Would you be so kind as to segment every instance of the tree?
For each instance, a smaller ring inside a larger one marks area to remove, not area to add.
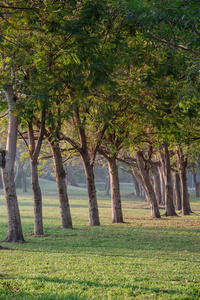
[[[146,167],[145,166],[144,160],[144,156],[142,151],[137,151],[136,155],[138,167],[139,167],[142,179],[143,179],[144,185],[148,199],[150,203],[151,209],[151,216],[156,218],[160,218],[161,217],[160,214],[158,207],[158,206],[155,193],[148,175],[148,171]]]
[[[188,215],[192,212],[190,206],[189,200],[189,196],[187,184],[187,172],[188,160],[187,155],[184,154],[182,149],[181,144],[177,144],[177,165],[180,178],[181,185],[181,189],[182,193],[181,194],[182,204],[181,211],[183,215]]]
[[[177,215],[175,211],[173,199],[173,188],[172,184],[171,171],[170,156],[168,146],[166,142],[163,142],[162,146],[162,150],[160,150],[164,152],[160,152],[160,159],[162,166],[165,184],[165,215],[168,216],[175,216]]]
[[[190,58],[198,59],[200,55],[199,30],[199,17],[200,6],[198,0],[183,0],[167,1],[161,0],[152,1],[154,0],[147,1],[124,1],[127,3],[129,10],[129,22],[139,30],[144,33],[145,36],[165,46],[166,47],[181,51]]]
[[[21,178],[22,182],[22,188],[24,193],[29,192],[27,191],[26,176],[26,172],[24,172],[24,162],[20,161],[20,157],[19,152],[17,152],[16,157],[17,169],[14,180],[15,182],[16,187],[19,187],[19,182]]]
[[[2,168],[1,171],[3,182],[4,192],[6,200],[8,219],[8,232],[6,238],[2,241],[7,242],[24,242],[24,239],[21,225],[21,221],[18,204],[15,185],[14,182],[14,166],[16,151],[17,136],[18,120],[18,116],[16,108],[16,101],[17,99],[14,93],[12,85],[8,85],[5,91],[6,98],[8,103],[9,113],[9,124],[6,149],[6,161],[5,168]]]
[[[181,210],[181,198],[180,183],[180,178],[179,174],[177,170],[173,171],[174,187],[174,194],[175,200],[174,198],[175,205],[177,210]]]
[[[106,159],[108,164],[110,181],[111,187],[111,195],[112,217],[112,222],[114,223],[118,223],[123,222],[123,217],[121,205],[121,200],[120,189],[119,178],[117,162],[117,158],[118,152],[119,152],[126,137],[126,132],[111,127],[105,135],[102,144],[103,145],[98,148],[99,153],[101,153]]]
[[[43,227],[42,206],[42,195],[39,183],[38,176],[38,159],[40,151],[42,144],[44,134],[45,122],[45,110],[43,110],[42,117],[41,128],[39,134],[37,138],[37,143],[35,143],[35,139],[33,127],[33,117],[30,118],[28,122],[28,130],[29,148],[30,162],[31,184],[32,189],[34,198],[34,234],[37,235],[43,235]]]
[[[153,163],[150,165],[150,169],[152,174],[154,185],[154,189],[158,205],[162,204],[161,203],[161,191],[160,178],[158,170],[158,167],[154,164]]]

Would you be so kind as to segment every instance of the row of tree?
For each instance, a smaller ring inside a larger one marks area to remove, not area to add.
[[[8,233],[5,242],[24,241],[14,181],[14,166],[18,133],[26,145],[30,158],[31,182],[34,198],[34,234],[43,234],[42,211],[42,196],[38,179],[38,161],[41,150],[49,152],[50,147],[53,159],[59,198],[62,228],[72,228],[72,223],[65,178],[64,159],[78,154],[82,159],[87,183],[89,203],[89,225],[100,225],[93,166],[98,152],[107,160],[111,181],[112,217],[113,222],[123,222],[118,175],[117,158],[132,166],[151,206],[152,217],[160,217],[158,205],[160,200],[156,196],[156,166],[163,173],[159,180],[159,185],[163,177],[165,184],[165,204],[167,216],[176,214],[173,199],[173,192],[171,174],[172,169],[179,174],[182,194],[182,213],[187,215],[191,212],[188,195],[186,174],[189,154],[198,151],[199,129],[199,45],[200,26],[197,12],[200,8],[197,1],[115,1],[106,0],[98,1],[59,1],[34,1],[7,1],[1,6],[0,19],[1,85],[6,97],[6,102],[1,92],[2,121],[7,113],[9,118],[6,150],[1,150],[2,175],[8,214]],[[176,162],[172,163],[169,158],[176,154]],[[153,189],[150,173],[155,180]]]

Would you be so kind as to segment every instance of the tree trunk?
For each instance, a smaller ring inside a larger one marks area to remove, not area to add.
[[[28,192],[27,188],[26,173],[25,171],[24,173],[23,167],[21,171],[22,177],[22,188],[24,193]]]
[[[135,191],[135,195],[138,197],[140,197],[140,191],[139,184],[134,174],[133,173],[132,169],[131,171],[131,176],[134,186]]]
[[[154,184],[154,190],[156,197],[158,205],[162,204],[161,203],[161,192],[160,179],[157,166],[156,166],[153,164],[151,164],[151,170],[153,178]]]
[[[175,201],[175,205],[177,210],[181,210],[181,198],[180,183],[180,177],[177,171],[175,171],[173,172],[174,184],[174,191]]]
[[[107,170],[106,180],[105,187],[105,196],[109,196],[110,186],[110,179],[109,170]]]
[[[196,197],[200,197],[200,184],[198,180],[197,179],[197,172],[194,167],[193,165],[191,171],[192,171],[193,179],[195,187],[195,193]]]
[[[161,201],[160,205],[166,206],[165,205],[165,185],[163,173],[163,169],[162,166],[159,166],[158,169],[160,179],[161,193]]]
[[[24,239],[21,225],[21,221],[16,191],[14,180],[14,165],[16,153],[17,134],[18,126],[18,118],[16,108],[16,98],[14,94],[12,86],[9,86],[8,90],[5,92],[8,104],[9,110],[9,121],[7,141],[6,150],[6,163],[5,168],[1,169],[4,191],[6,201],[8,220],[8,233],[3,242],[24,242]]]
[[[116,161],[116,157],[110,157],[108,158],[107,158],[109,170],[111,186],[111,197],[112,215],[112,223],[122,223],[123,221],[123,217],[121,205],[121,200],[120,189],[119,180],[118,169]]]
[[[132,170],[133,174],[139,183],[140,185],[140,197],[145,200],[148,201],[149,201],[148,196],[148,194],[145,187],[143,178],[142,177],[139,173],[139,170],[135,168],[132,168]]]
[[[80,143],[78,146],[75,142],[75,147],[79,152],[81,156],[83,163],[86,179],[88,192],[89,208],[89,225],[92,226],[100,226],[99,215],[97,200],[96,189],[94,176],[94,172],[93,168],[97,150],[103,136],[103,132],[106,130],[103,130],[98,141],[96,145],[93,149],[92,153],[89,154],[87,142],[87,138],[85,128],[86,125],[85,120],[81,120],[79,109],[79,107],[75,106],[74,107],[74,120],[78,129],[79,135]],[[71,144],[74,145],[74,141],[69,141],[73,143]],[[72,97],[73,99],[73,95],[71,95]]]
[[[65,172],[62,160],[60,149],[58,146],[56,148],[52,143],[51,146],[54,162],[54,167],[58,192],[60,209],[61,221],[61,226],[63,229],[72,228],[72,222],[69,204],[68,198],[67,189],[65,178],[66,173]]]
[[[160,214],[155,194],[150,180],[149,175],[146,170],[144,166],[143,158],[143,154],[141,150],[136,153],[137,163],[140,170],[141,174],[144,184],[147,195],[150,203],[151,209],[151,216],[155,218],[160,218]]]
[[[176,214],[174,205],[173,200],[173,189],[171,176],[171,172],[170,159],[168,147],[167,143],[163,142],[163,147],[164,153],[161,153],[160,151],[160,157],[163,170],[164,179],[165,183],[165,216],[175,216],[178,214]]]
[[[197,180],[195,187],[195,193],[196,197],[200,197],[200,184]]]
[[[0,189],[3,189],[3,185],[1,173],[0,175]]]
[[[20,161],[20,158],[18,157],[16,158],[17,166],[17,171],[15,175],[14,182],[15,180],[15,186],[18,187],[19,187],[19,184],[21,178],[22,180],[22,186],[23,192],[27,192],[26,177],[23,169],[23,165]]]
[[[21,174],[21,172],[19,164],[18,164],[16,173],[14,179],[15,185],[17,189],[19,186]]]
[[[190,206],[189,200],[189,196],[187,184],[187,167],[188,163],[187,158],[183,153],[182,148],[180,144],[178,144],[177,147],[177,162],[178,170],[180,178],[181,186],[181,190],[182,208],[181,213],[184,215],[188,215],[192,212]]]
[[[141,184],[140,186],[140,194],[142,199],[146,201],[148,201],[148,199],[146,195],[146,192],[143,186]]]
[[[38,176],[38,167],[37,160],[35,159],[31,159],[30,157],[30,164],[31,182],[31,187],[33,192],[34,202],[34,234],[37,235],[43,235],[43,226],[42,207],[42,195],[39,183]]]
[[[42,135],[41,131],[37,141],[37,145],[35,147],[35,140],[33,126],[32,119],[31,119],[28,124],[28,131],[29,147],[30,163],[31,183],[31,187],[33,192],[34,204],[34,234],[37,235],[43,235],[43,225],[42,206],[42,195],[39,183],[38,176],[38,158],[41,146],[43,133]]]
[[[88,154],[81,151],[81,155],[84,167],[86,178],[88,192],[89,208],[89,225],[92,226],[96,226],[100,225],[99,216],[98,206],[97,202],[96,189],[94,177],[93,167],[90,163],[90,158],[89,160]]]

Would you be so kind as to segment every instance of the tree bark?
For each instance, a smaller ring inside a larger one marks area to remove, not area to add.
[[[160,205],[166,206],[165,205],[165,185],[163,173],[163,169],[162,166],[159,166],[158,169],[160,179],[161,193],[161,201]]]
[[[139,184],[132,170],[131,171],[131,176],[134,186],[135,191],[135,195],[138,197],[140,197],[140,191]]]
[[[132,168],[132,170],[133,174],[139,183],[140,185],[140,197],[145,200],[148,201],[149,201],[148,196],[148,194],[145,187],[143,177],[142,179],[141,173],[141,171],[139,175],[139,170],[135,169],[137,168]]]
[[[70,210],[66,184],[65,177],[66,174],[64,168],[62,160],[61,152],[59,146],[54,146],[52,143],[51,146],[54,162],[54,167],[58,192],[60,209],[61,221],[61,226],[63,229],[72,228],[72,222]]]
[[[178,172],[176,171],[173,172],[174,184],[174,191],[175,201],[175,205],[177,210],[181,210],[181,198],[180,183],[180,177]]]
[[[156,197],[158,205],[162,204],[161,203],[161,192],[160,179],[157,166],[153,164],[151,164],[151,171],[153,178],[154,186],[154,190]]]
[[[33,190],[34,206],[34,234],[37,235],[43,235],[43,226],[42,205],[42,195],[39,183],[38,176],[38,158],[41,146],[43,135],[42,129],[40,132],[40,135],[37,142],[37,144],[35,147],[35,140],[33,128],[32,119],[28,124],[28,134],[29,144],[30,150],[29,148],[30,162],[31,183],[32,192]]]
[[[181,186],[181,190],[182,208],[181,213],[184,215],[188,215],[192,212],[190,206],[189,200],[189,196],[187,184],[187,170],[188,162],[187,158],[183,153],[182,147],[179,143],[177,146],[177,162],[178,170],[180,178]]]
[[[156,198],[153,187],[152,186],[151,181],[147,172],[144,166],[143,157],[143,153],[142,151],[138,151],[136,154],[137,163],[140,170],[141,174],[144,184],[146,192],[147,193],[151,208],[151,216],[155,218],[159,218],[161,217],[160,214]]]
[[[122,223],[123,221],[123,217],[121,204],[121,200],[120,189],[119,180],[118,169],[116,161],[116,157],[112,156],[114,157],[106,157],[108,164],[110,177],[111,189],[111,196],[112,216],[112,223]]]
[[[99,215],[97,200],[96,189],[94,176],[94,172],[93,168],[96,154],[97,150],[103,136],[103,132],[105,131],[105,128],[102,130],[101,135],[96,145],[92,151],[90,156],[89,154],[87,142],[87,138],[85,130],[85,118],[83,118],[82,122],[81,120],[79,112],[79,107],[74,106],[74,118],[79,134],[80,145],[75,145],[76,148],[79,152],[81,156],[83,162],[86,178],[88,192],[89,208],[89,222],[90,226],[100,226]]]
[[[1,169],[4,191],[6,201],[8,220],[8,232],[6,238],[2,241],[7,242],[24,242],[24,239],[21,225],[21,221],[16,191],[14,180],[14,165],[16,153],[17,134],[18,126],[18,117],[16,109],[16,98],[12,87],[10,84],[9,89],[5,91],[6,97],[8,103],[9,111],[9,120],[7,140],[6,151],[6,163],[5,168]]]
[[[31,159],[30,157],[30,164],[31,182],[31,187],[33,192],[34,202],[34,234],[37,235],[43,235],[43,226],[42,207],[42,195],[39,183],[38,176],[38,167],[37,160],[35,159]]]
[[[197,172],[194,167],[193,165],[191,169],[191,170],[193,177],[193,179],[195,187],[195,193],[196,197],[200,197],[200,184],[198,180],[197,179]]]
[[[16,173],[14,179],[15,185],[17,189],[19,186],[21,174],[21,172],[19,164],[18,164]]]
[[[17,167],[17,171],[15,175],[14,182],[15,180],[15,186],[18,187],[19,187],[20,178],[21,180],[22,178],[22,186],[23,192],[28,192],[27,189],[26,181],[26,177],[23,169],[23,165],[20,161],[20,157],[16,157]]]
[[[105,187],[105,196],[109,196],[110,186],[110,179],[109,170],[107,170],[106,180]]]
[[[23,167],[21,171],[22,177],[22,188],[24,193],[28,192],[27,188],[26,173],[25,171],[24,173]]]
[[[1,173],[0,175],[0,189],[3,189],[3,185]]]
[[[98,208],[96,192],[96,189],[94,177],[93,167],[90,163],[90,159],[87,153],[87,150],[85,153],[82,151],[81,150],[81,155],[84,167],[86,178],[88,192],[89,208],[89,225],[92,226],[96,226],[100,225]]]
[[[163,149],[164,153],[160,152],[160,158],[163,170],[164,179],[165,183],[165,216],[175,216],[178,214],[176,214],[174,205],[173,200],[173,188],[172,184],[171,173],[170,158],[169,153],[168,146],[166,142],[163,142]]]

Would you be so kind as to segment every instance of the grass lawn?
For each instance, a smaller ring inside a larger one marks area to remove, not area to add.
[[[111,224],[111,216],[110,199],[104,196],[104,191],[98,191],[98,199],[101,227],[88,227],[88,209],[87,192],[85,188],[68,188],[74,230],[61,230],[60,225],[59,208],[55,183],[50,183],[41,179],[43,193],[43,207],[45,236],[41,237],[32,236],[33,228],[33,201],[31,192],[24,194],[19,189],[18,196],[24,234],[27,243],[21,244],[9,244],[1,243],[3,247],[8,247],[12,250],[0,250],[0,299],[75,299],[79,300],[90,299],[200,299],[200,201],[191,196],[191,206],[194,213],[190,216],[166,217],[157,220],[151,219],[148,204],[137,198],[127,196],[132,190],[132,185],[122,184],[122,203],[125,224]],[[7,218],[3,191],[0,189],[0,241],[7,235]]]

